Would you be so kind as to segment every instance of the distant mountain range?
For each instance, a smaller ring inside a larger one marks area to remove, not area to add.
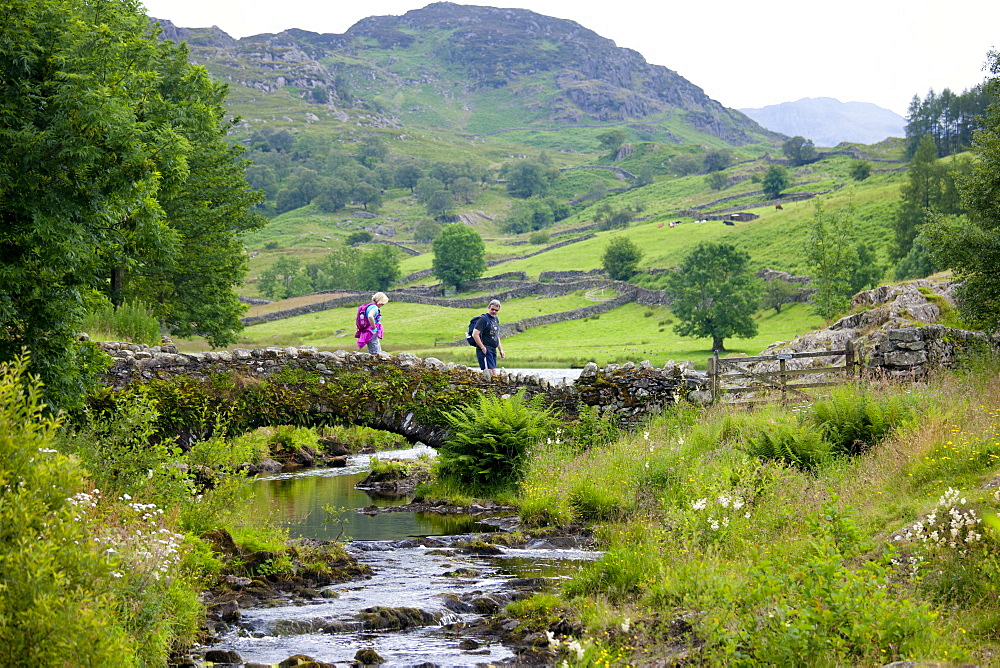
[[[740,111],[770,130],[790,136],[800,136],[813,141],[816,146],[833,147],[842,142],[873,144],[890,137],[904,137],[906,120],[894,112],[870,103],[856,102],[841,102],[833,98],[823,97],[819,98],[804,98],[794,102],[787,102],[755,109],[742,107]]]

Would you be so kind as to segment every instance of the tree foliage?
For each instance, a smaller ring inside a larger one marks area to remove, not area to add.
[[[872,170],[872,166],[870,162],[865,160],[853,160],[850,166],[849,172],[852,179],[858,181],[863,181],[871,175]]]
[[[504,163],[500,172],[500,178],[506,180],[506,188],[509,194],[515,197],[524,199],[534,196],[546,196],[552,183],[560,174],[546,154],[542,154],[539,158]]]
[[[680,336],[712,337],[712,351],[722,351],[724,339],[734,336],[746,338],[757,334],[757,325],[753,316],[759,305],[761,290],[760,281],[752,273],[749,263],[750,256],[729,244],[702,242],[686,257],[677,270],[668,274],[666,291],[672,300],[671,309],[680,322],[673,328]]]
[[[433,259],[432,263],[434,275],[447,285],[451,285],[460,290],[464,283],[478,278],[486,271],[485,252],[485,244],[477,232],[461,223],[453,223],[445,226],[432,243]]]
[[[765,309],[775,308],[776,314],[780,314],[781,307],[787,304],[793,302],[802,289],[802,285],[778,278],[773,278],[765,282],[761,305]]]
[[[926,135],[921,141],[909,164],[907,181],[901,188],[901,198],[893,221],[894,245],[892,250],[893,258],[899,260],[908,254],[920,229],[931,213],[956,214],[963,212],[955,174],[967,173],[971,168],[971,164],[963,159],[953,162],[950,168],[939,161],[933,139]]]
[[[883,267],[879,265],[870,248],[856,240],[854,228],[854,209],[853,204],[836,211],[828,211],[818,197],[814,204],[814,215],[805,251],[807,261],[812,268],[813,279],[809,286],[817,288],[812,300],[817,313],[829,319],[849,308],[851,298],[856,292],[872,286],[882,277]]]
[[[204,69],[190,64],[184,47],[156,40],[138,4],[116,0],[82,3],[63,0],[7,4],[0,36],[0,224],[0,360],[11,360],[23,347],[32,350],[32,369],[42,375],[49,401],[68,407],[82,394],[88,367],[75,341],[85,290],[98,289],[118,304],[130,296],[157,303],[160,316],[174,332],[204,334],[217,346],[233,341],[242,309],[231,288],[245,275],[246,261],[238,241],[240,234],[264,224],[250,209],[260,199],[246,184],[240,150],[226,143],[225,87],[212,83]]]
[[[777,197],[785,189],[789,186],[789,179],[787,171],[784,167],[776,165],[772,165],[765,174],[762,180],[762,189],[765,194],[770,197]]]
[[[795,136],[785,141],[782,145],[782,149],[783,153],[793,166],[800,166],[816,160],[817,155],[813,141],[800,136]]]
[[[626,281],[635,274],[640,260],[643,256],[642,250],[629,238],[620,235],[612,238],[606,246],[601,259],[601,265],[612,279]]]
[[[981,127],[975,134],[974,146],[978,157],[970,173],[958,181],[963,203],[969,213],[964,217],[937,215],[927,222],[919,237],[920,243],[928,248],[935,263],[939,266],[953,269],[958,283],[958,305],[963,318],[969,325],[991,332],[1000,331],[1000,52],[992,51],[989,55],[991,77],[986,85],[991,101]]]
[[[722,171],[716,171],[709,174],[705,177],[706,183],[712,190],[721,191],[729,186],[729,179]]]
[[[992,96],[986,86],[980,85],[956,94],[946,87],[939,95],[931,89],[922,101],[916,94],[909,105],[905,133],[908,140],[907,157],[912,158],[916,153],[923,137],[930,136],[934,141],[938,158],[965,150],[972,145],[975,132],[979,127]]]
[[[729,149],[712,149],[707,151],[704,157],[704,168],[710,172],[715,172],[723,170],[732,164],[733,160],[733,152]]]
[[[553,197],[533,197],[521,202],[516,202],[507,215],[499,224],[501,231],[510,234],[520,234],[544,229],[569,216],[570,210],[568,206]]]
[[[607,150],[610,154],[615,154],[618,150],[626,141],[626,134],[623,130],[617,129],[613,129],[602,133],[597,136],[598,141],[603,149]]]

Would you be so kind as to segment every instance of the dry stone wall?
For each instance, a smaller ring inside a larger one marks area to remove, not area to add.
[[[953,367],[958,361],[972,353],[984,350],[1000,351],[1000,335],[990,336],[980,332],[972,332],[933,324],[888,330],[881,333],[869,347],[868,367],[880,369],[892,377],[922,377],[932,369]]]
[[[402,393],[411,397],[423,392],[418,403],[453,408],[484,392],[496,396],[510,396],[523,389],[529,399],[537,395],[569,417],[577,415],[585,406],[596,406],[601,413],[611,415],[623,426],[637,426],[669,405],[688,399],[704,398],[705,378],[685,365],[670,364],[658,370],[648,362],[603,367],[588,363],[575,383],[552,383],[536,375],[501,373],[491,377],[480,370],[431,358],[421,359],[409,353],[371,355],[365,352],[323,351],[307,348],[242,349],[183,354],[171,345],[150,347],[128,343],[104,342],[99,345],[115,360],[102,379],[111,389],[122,390],[136,383],[192,378],[209,385],[220,376],[242,379],[237,385],[246,385],[247,379],[273,379],[289,370],[303,371],[326,389],[310,401],[312,419],[317,423],[336,419],[383,429],[435,446],[440,445],[448,432],[443,420],[422,421],[416,411],[399,400],[400,374],[408,378]],[[359,376],[369,385],[360,404],[353,402],[351,394]],[[270,412],[276,415],[289,414],[282,406],[272,406]],[[382,383],[389,389],[378,391]],[[273,401],[283,401],[280,394]]]

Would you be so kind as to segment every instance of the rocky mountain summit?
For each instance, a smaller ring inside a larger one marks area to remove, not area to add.
[[[835,98],[821,97],[817,98],[805,98],[792,102],[786,102],[754,109],[746,108],[739,110],[769,129],[791,136],[800,136],[812,140],[818,146],[835,146],[843,142],[870,144],[878,143],[890,137],[905,137],[906,119],[892,111],[870,103],[856,102],[841,102]]]
[[[188,42],[193,59],[219,78],[266,94],[289,93],[317,106],[316,115],[339,110],[364,109],[399,119],[408,125],[442,125],[479,135],[524,126],[621,122],[651,124],[678,120],[735,145],[774,135],[738,111],[728,109],[706,95],[703,90],[666,67],[649,64],[639,53],[622,47],[573,21],[544,16],[527,10],[469,6],[440,1],[399,16],[372,16],[357,23],[340,36],[296,29],[235,39],[217,28],[180,28],[161,18],[162,38]]]

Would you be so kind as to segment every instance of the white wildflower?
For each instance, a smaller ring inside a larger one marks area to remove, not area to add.
[[[630,630],[631,622],[630,618],[626,618],[621,624],[621,628],[623,632],[628,633]]]
[[[707,504],[707,498],[702,498],[692,503],[692,509],[697,511],[706,508]]]

